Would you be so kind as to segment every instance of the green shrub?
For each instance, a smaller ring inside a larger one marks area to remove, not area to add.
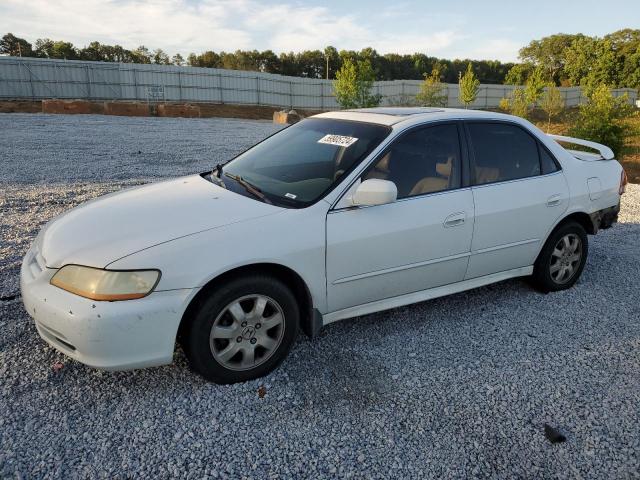
[[[523,118],[527,118],[529,113],[529,103],[526,91],[524,88],[515,88],[508,98],[501,99],[500,104],[500,108],[506,111],[512,115],[518,116]]]
[[[544,78],[544,74],[542,68],[535,68],[527,80],[525,86],[525,90],[527,103],[534,107],[542,96],[544,92],[544,89],[547,83]]]
[[[459,100],[466,108],[476,100],[479,90],[480,82],[475,75],[471,63],[469,63],[466,71],[459,81]]]
[[[416,96],[417,103],[422,106],[435,107],[446,107],[448,102],[448,93],[447,86],[440,81],[440,73],[438,69],[434,68],[430,75],[424,74],[425,78],[420,86],[420,90]]]
[[[625,95],[617,98],[613,96],[608,86],[603,84],[590,89],[588,102],[580,106],[578,118],[575,125],[569,131],[570,136],[586,139],[606,145],[613,150],[617,157],[621,154],[626,139],[634,134],[635,130],[625,121],[633,112],[633,108],[628,102],[628,97]]]
[[[551,121],[562,113],[565,107],[565,102],[559,89],[552,83],[547,86],[547,87],[540,101],[540,108],[547,114],[548,120],[548,129],[549,129]]]
[[[373,86],[375,79],[375,74],[369,60],[359,61],[356,63],[347,58],[343,63],[342,67],[336,73],[336,79],[333,85],[336,99],[342,108],[365,108],[378,106],[381,100],[381,96],[372,94]]]

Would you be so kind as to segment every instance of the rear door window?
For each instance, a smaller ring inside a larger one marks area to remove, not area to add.
[[[476,185],[506,181],[541,175],[541,167],[537,141],[520,127],[504,123],[472,122],[468,124],[473,152],[472,172]]]
[[[559,168],[556,162],[551,155],[546,149],[546,148],[541,145],[539,145],[541,165],[543,174],[547,174],[555,172],[559,170]]]

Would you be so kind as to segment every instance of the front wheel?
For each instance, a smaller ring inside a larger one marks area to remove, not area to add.
[[[299,318],[299,308],[291,291],[279,280],[266,276],[255,275],[231,280],[203,299],[197,307],[186,335],[187,347],[185,351],[192,367],[207,379],[216,383],[225,384],[240,382],[263,376],[275,369],[287,355],[297,337]]]
[[[553,292],[570,288],[577,282],[584,268],[588,252],[588,239],[585,229],[577,222],[568,222],[558,228],[550,235],[534,265],[532,280],[535,287],[544,292]]]

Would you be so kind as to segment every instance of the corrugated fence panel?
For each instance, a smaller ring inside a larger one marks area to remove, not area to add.
[[[324,110],[339,108],[334,95],[332,81],[327,80],[284,76],[265,73],[192,67],[72,61],[28,58],[0,57],[0,98],[13,99],[44,99],[51,98],[105,100],[135,100],[147,102],[183,101],[259,105],[288,108],[298,108]],[[413,105],[421,83],[417,80],[376,81],[372,92],[382,97],[381,105]],[[472,108],[496,108],[501,99],[510,96],[516,87],[509,85],[481,85]],[[567,106],[576,106],[586,101],[579,87],[562,87],[560,90]],[[458,84],[447,84],[446,93],[449,107],[459,107]],[[635,103],[638,98],[638,91],[631,89],[614,89],[615,96],[628,95],[630,103]]]
[[[121,85],[119,65],[115,64],[112,66],[97,66],[87,67],[86,71],[88,80],[89,94],[90,98],[99,99],[122,98],[121,91]]]
[[[32,96],[30,78],[28,72],[20,63],[14,62],[15,63],[3,62],[0,71],[0,97],[9,98],[27,98]]]
[[[55,68],[57,75],[57,81],[58,97],[71,99],[78,98],[91,98],[91,92],[90,85],[88,81],[88,72],[90,67],[86,65],[70,63],[71,64],[60,63],[56,63]]]

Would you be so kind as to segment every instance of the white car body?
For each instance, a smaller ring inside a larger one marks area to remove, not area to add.
[[[226,272],[266,265],[287,273],[305,286],[295,293],[306,305],[303,329],[312,333],[331,322],[417,302],[532,273],[533,264],[549,233],[563,220],[574,213],[593,222],[594,231],[599,227],[600,213],[619,207],[621,167],[615,160],[601,161],[597,155],[582,154],[580,160],[526,120],[496,113],[460,110],[381,110],[322,113],[316,118],[334,118],[388,125],[392,133],[332,190],[323,198],[307,208],[291,209],[270,205],[224,189],[196,174],[130,189],[93,200],[54,219],[45,226],[26,255],[21,270],[22,300],[43,339],[60,351],[88,365],[106,369],[126,369],[171,363],[177,332],[188,305],[205,285],[219,280]],[[470,120],[508,122],[519,125],[538,139],[555,157],[562,168],[555,173],[428,194],[370,207],[354,207],[350,201],[363,171],[398,135],[418,125]],[[90,300],[49,284],[60,267],[71,264],[114,270],[158,269],[163,273],[154,291],[144,298],[129,301],[109,302]]]

